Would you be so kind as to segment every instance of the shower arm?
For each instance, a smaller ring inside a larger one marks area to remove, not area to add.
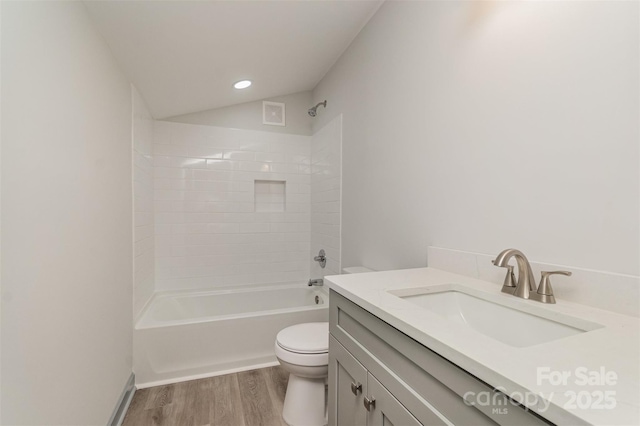
[[[313,107],[308,110],[308,114],[312,117],[315,117],[317,114],[317,108],[321,105],[325,107],[326,108],[327,101],[325,100],[322,102],[320,102]]]

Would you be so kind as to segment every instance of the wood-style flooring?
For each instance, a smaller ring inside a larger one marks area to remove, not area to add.
[[[285,426],[282,416],[282,410],[289,374],[279,366],[267,368],[149,388],[137,390],[125,416],[123,426],[206,426]]]

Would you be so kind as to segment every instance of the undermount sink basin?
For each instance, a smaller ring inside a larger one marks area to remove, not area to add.
[[[579,334],[602,327],[601,325],[569,317],[556,315],[557,318],[551,319],[523,311],[511,306],[507,306],[470,294],[462,289],[442,289],[438,291],[432,288],[421,289],[416,288],[402,290],[388,291],[393,295],[436,314],[454,323],[465,325],[477,332],[514,347],[526,347],[559,339]]]

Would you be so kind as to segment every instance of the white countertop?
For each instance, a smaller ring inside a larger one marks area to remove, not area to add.
[[[414,339],[495,388],[515,397],[529,393],[532,397],[527,407],[556,424],[640,425],[640,319],[559,300],[555,305],[522,299],[500,292],[500,285],[431,268],[411,269],[324,277],[328,285],[334,290]],[[528,347],[513,347],[481,334],[462,324],[456,324],[436,314],[391,294],[387,290],[438,286],[445,284],[457,284],[491,296],[492,300],[506,303],[515,308],[552,319],[554,315],[570,316],[580,320],[600,324],[602,328]],[[540,368],[548,368],[548,372],[564,372],[567,377],[562,384],[556,384],[541,376]],[[599,379],[604,377],[603,371],[609,375],[605,384],[580,383],[585,376]],[[613,398],[616,407],[610,408]]]

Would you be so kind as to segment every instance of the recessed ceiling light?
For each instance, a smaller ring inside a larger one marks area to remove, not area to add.
[[[242,80],[235,83],[234,83],[233,87],[237,89],[244,89],[249,87],[252,83],[252,81],[248,80]]]

